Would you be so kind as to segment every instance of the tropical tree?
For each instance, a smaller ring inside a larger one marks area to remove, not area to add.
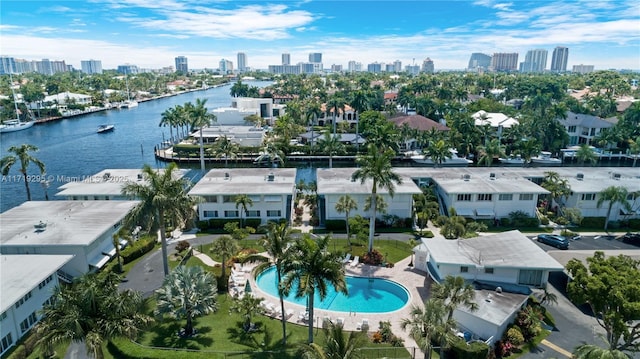
[[[410,318],[403,318],[401,324],[401,328],[405,330],[409,329],[409,334],[424,353],[424,359],[431,359],[432,346],[431,342],[437,337],[441,335],[445,335],[450,329],[455,327],[455,322],[452,320],[447,320],[447,310],[445,304],[441,299],[431,298],[425,302],[423,308],[413,305],[410,312]]]
[[[432,162],[433,162],[435,167],[440,167],[445,160],[453,156],[450,150],[450,146],[442,139],[435,142],[428,146],[424,154],[424,158],[431,158]]]
[[[7,176],[10,170],[15,164],[19,162],[21,166],[19,170],[23,177],[23,181],[25,185],[27,196],[27,200],[31,202],[31,194],[29,186],[29,181],[27,177],[27,172],[28,168],[31,163],[35,164],[39,169],[41,175],[45,173],[45,166],[43,162],[30,154],[30,152],[37,152],[39,147],[29,144],[23,144],[20,146],[13,146],[9,147],[8,152],[13,153],[13,155],[8,155],[0,159],[0,170],[3,176]]]
[[[336,119],[338,114],[341,109],[344,114],[346,100],[338,94],[334,94],[334,95],[330,97],[326,105],[326,109],[328,113],[332,111],[333,118],[332,122],[333,132],[334,136],[336,133]]]
[[[186,319],[186,324],[184,328],[183,335],[187,337],[194,334],[193,322],[193,318],[214,312],[218,309],[217,296],[217,287],[215,278],[208,272],[199,266],[178,266],[170,275],[165,278],[162,286],[156,292],[157,307],[155,311],[155,315],[161,317],[165,315],[175,319]]]
[[[574,350],[572,358],[575,359],[632,359],[631,354],[625,353],[617,349],[603,348],[593,344],[581,344]]]
[[[90,273],[77,278],[71,285],[59,286],[55,288],[51,301],[42,308],[43,319],[36,325],[35,330],[39,337],[38,343],[44,347],[46,353],[52,353],[54,346],[61,343],[78,342],[85,342],[87,353],[98,359],[104,358],[103,349],[104,343],[116,338],[122,338],[135,339],[140,331],[154,320],[146,314],[145,302],[140,293],[130,290],[118,291],[120,279],[117,275],[111,272],[98,274]]]
[[[551,200],[547,204],[547,209],[550,209],[553,201],[559,202],[562,198],[570,196],[571,191],[571,187],[566,179],[560,177],[559,173],[552,171],[543,172],[545,176],[541,185],[542,187],[550,192]]]
[[[234,239],[229,235],[221,235],[213,240],[211,247],[211,251],[222,257],[221,258],[222,267],[221,272],[221,279],[226,280],[227,259],[230,258],[237,253],[240,249],[235,239]]]
[[[631,206],[627,199],[629,195],[628,191],[625,187],[621,186],[610,186],[602,190],[598,195],[598,199],[596,203],[598,209],[600,208],[604,202],[609,202],[608,207],[607,214],[605,220],[604,230],[607,231],[608,225],[610,218],[612,208],[616,203],[620,203],[623,208],[628,212],[632,211],[631,210]]]
[[[245,295],[240,298],[234,300],[231,306],[229,311],[239,313],[244,318],[243,328],[245,332],[251,331],[252,324],[252,319],[253,315],[259,315],[263,313],[262,305],[261,307],[260,303],[265,299],[260,297],[255,297],[251,295]]]
[[[419,243],[414,238],[410,238],[408,242],[408,244],[410,247],[412,251],[411,256],[409,267],[413,267],[414,253],[415,255],[414,249],[413,251],[414,247]]]
[[[216,141],[214,145],[211,149],[211,151],[216,158],[225,158],[225,167],[228,167],[228,159],[237,159],[239,150],[239,144],[232,141],[225,136],[220,136]]]
[[[447,320],[452,320],[455,309],[462,305],[467,308],[472,312],[478,310],[478,304],[474,302],[475,296],[475,291],[472,285],[466,283],[464,278],[459,276],[455,276],[448,275],[442,282],[433,284],[431,288],[432,296],[443,301],[447,312]]]
[[[177,227],[181,226],[194,217],[196,199],[188,195],[186,189],[190,182],[184,178],[178,178],[176,163],[170,163],[163,171],[155,170],[148,165],[142,168],[143,182],[130,182],[124,185],[122,189],[123,195],[139,200],[139,204],[131,210],[125,219],[125,227],[132,228],[139,225],[153,233],[159,230],[162,248],[163,266],[165,276],[169,274],[167,242],[166,241],[166,223]]]
[[[329,285],[332,285],[336,292],[347,294],[348,292],[346,284],[344,267],[338,255],[327,250],[331,237],[326,236],[313,239],[307,234],[305,234],[295,242],[291,249],[292,255],[283,261],[283,270],[285,274],[280,285],[283,295],[287,296],[295,288],[295,298],[307,297],[309,314],[308,335],[308,342],[313,344],[314,314],[314,302],[316,291],[321,301],[329,294]]]
[[[197,99],[195,105],[190,102],[184,103],[184,108],[187,113],[190,120],[190,124],[192,128],[199,128],[199,134],[200,156],[201,171],[205,173],[204,155],[203,132],[203,128],[209,126],[212,121],[216,121],[216,116],[208,111],[205,106],[208,99]]]
[[[479,160],[478,165],[486,164],[487,167],[491,166],[495,157],[505,157],[504,146],[501,144],[499,139],[492,139],[488,144],[484,146],[480,146],[478,150],[481,155]]]
[[[300,357],[304,359],[356,359],[362,357],[359,351],[359,349],[365,346],[367,342],[367,338],[364,332],[360,331],[352,331],[346,336],[342,326],[329,322],[328,327],[323,329],[325,340],[323,346],[313,343],[300,345],[299,352]]]
[[[344,144],[340,141],[342,136],[334,134],[333,136],[329,131],[325,131],[323,138],[319,140],[318,144],[321,150],[329,155],[329,164],[332,169],[332,162],[333,156],[345,152]]]
[[[158,126],[168,126],[170,130],[170,137],[173,141],[173,127],[177,125],[178,121],[178,117],[182,115],[178,112],[180,111],[175,107],[165,110],[161,115],[161,120]]]
[[[127,241],[128,244],[132,244],[133,240],[131,233],[130,228],[125,226],[121,226],[118,231],[115,232],[112,237],[114,247],[116,251],[116,259],[118,266],[118,273],[123,273],[123,268],[121,252],[121,248],[120,241],[123,240]]]
[[[633,162],[632,167],[635,167],[636,165],[637,160],[640,156],[640,136],[639,136],[634,139],[636,140],[630,139],[628,140],[629,144],[629,153],[633,155]]]
[[[314,135],[314,126],[316,125],[317,119],[322,113],[320,104],[316,101],[312,101],[307,104],[305,111],[305,115],[307,122],[309,124],[311,131],[310,146],[310,150],[313,154],[313,149],[315,140]]]
[[[582,144],[576,152],[575,156],[579,164],[583,164],[587,162],[594,166],[597,162],[598,156],[592,148],[587,144]]]
[[[249,208],[253,206],[253,201],[248,195],[244,194],[240,194],[235,196],[235,207],[240,213],[240,227],[244,227],[244,217],[247,213]]]
[[[372,203],[369,230],[369,241],[368,252],[373,251],[373,240],[375,228],[377,192],[379,188],[386,189],[392,198],[395,192],[395,184],[401,184],[402,180],[400,176],[393,171],[391,161],[395,155],[394,151],[390,149],[380,151],[376,148],[372,146],[368,146],[367,154],[357,156],[356,161],[359,167],[352,175],[352,179],[355,181],[359,180],[363,184],[368,181],[372,181],[371,194],[371,199]]]
[[[350,249],[351,249],[349,221],[350,212],[358,209],[357,203],[350,195],[346,194],[339,198],[336,204],[335,208],[338,213],[345,213],[345,217],[347,237],[348,244]]]

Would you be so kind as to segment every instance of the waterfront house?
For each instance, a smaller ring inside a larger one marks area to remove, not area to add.
[[[242,217],[252,219],[260,219],[260,224],[265,224],[269,221],[278,221],[283,218],[291,219],[291,209],[295,194],[295,188],[296,168],[224,168],[211,170],[195,184],[193,188],[189,191],[189,195],[201,197],[203,201],[198,204],[198,216],[201,221],[212,219],[236,219],[240,220],[242,208],[236,208],[235,197],[240,194],[247,194],[253,203]]]
[[[474,120],[475,126],[483,126],[488,125],[496,131],[500,131],[505,128],[509,128],[515,125],[519,124],[518,120],[501,113],[492,113],[481,110],[471,115]]]
[[[22,255],[0,255],[0,355],[4,354],[20,340],[23,336],[27,334],[42,317],[41,310],[51,299],[55,287],[59,285],[59,278],[57,272],[72,259],[74,255],[40,255],[36,254]]]
[[[0,214],[0,255],[33,254],[72,255],[75,256],[60,269],[66,276],[72,278],[102,268],[115,253],[113,236],[119,229],[125,216],[139,203],[139,201],[29,201]]]
[[[319,214],[321,225],[326,220],[345,220],[345,215],[336,211],[335,207],[340,197],[347,195],[351,196],[357,203],[358,209],[351,212],[350,216],[360,215],[364,217],[370,217],[370,212],[364,210],[366,201],[371,197],[372,181],[368,180],[363,184],[359,181],[352,180],[352,175],[358,168],[320,168],[316,170],[317,178],[317,186]],[[379,188],[377,192],[387,205],[386,210],[386,214],[392,216],[396,216],[401,219],[412,218],[413,199],[413,195],[421,193],[420,189],[412,180],[409,176],[401,175],[402,183],[395,185],[395,193],[392,198],[386,189]],[[385,214],[378,211],[377,216],[382,219]]]
[[[569,145],[592,144],[594,138],[595,138],[604,130],[613,127],[617,121],[617,119],[603,119],[599,117],[587,114],[579,114],[568,111],[565,118],[559,118],[556,120],[565,127],[570,138]]]
[[[88,106],[92,104],[92,97],[88,95],[68,92],[64,92],[47,96],[41,102],[45,104],[69,105],[71,104]]]
[[[339,108],[337,113],[335,116],[336,124],[343,122],[348,122],[351,128],[354,128],[356,122],[356,111],[350,106],[346,104],[343,104],[343,108]],[[332,125],[333,123],[335,109],[331,108],[327,109],[327,104],[323,103],[321,106],[321,113],[317,120],[317,125],[319,126]]]
[[[442,132],[448,132],[450,129],[445,125],[421,115],[414,114],[412,115],[401,115],[392,117],[388,120],[392,122],[400,129],[405,126],[415,131],[423,132],[427,131],[436,130]],[[417,138],[408,138],[403,140],[401,147],[404,150],[418,149]]]
[[[213,144],[219,137],[225,137],[232,142],[244,147],[257,147],[262,146],[266,133],[265,129],[253,126],[233,125],[223,125],[217,126],[204,127],[202,130],[203,144]],[[192,139],[192,144],[198,144],[199,142],[200,132],[198,128],[189,135]]]

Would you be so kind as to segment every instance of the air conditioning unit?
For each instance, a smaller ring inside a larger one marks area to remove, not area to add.
[[[495,173],[491,173],[490,172],[489,177],[491,180],[495,180],[496,179],[496,175]]]
[[[273,173],[269,173],[267,177],[267,181],[272,182],[275,180],[275,175]]]
[[[464,174],[466,175],[463,175],[463,180],[465,181],[469,181],[471,177],[472,176],[468,174]]]
[[[225,180],[229,180],[230,178],[230,174],[229,172],[225,172],[224,177]]]
[[[614,173],[613,175],[613,179],[619,180],[621,178],[621,174],[619,173]]]
[[[583,180],[584,178],[584,174],[582,173],[577,173],[576,176],[577,180]]]

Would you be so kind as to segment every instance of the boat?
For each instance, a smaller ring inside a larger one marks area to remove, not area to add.
[[[35,123],[35,121],[22,122],[19,117],[19,111],[17,106],[17,102],[14,90],[12,84],[13,84],[11,75],[10,73],[11,88],[16,115],[15,119],[8,120],[3,122],[0,126],[0,133],[5,133],[14,132],[18,131],[25,130],[32,127]]]
[[[520,156],[522,155],[517,155],[513,156],[513,155],[506,158],[499,158],[499,160],[502,164],[517,165],[523,165],[527,162]]]
[[[539,155],[531,158],[531,162],[541,165],[560,165],[562,164],[562,160],[558,158],[551,157],[551,152],[546,151],[542,151]]]
[[[138,102],[134,99],[132,100],[130,96],[130,91],[128,85],[128,78],[126,74],[125,75],[125,79],[127,91],[127,101],[125,101],[119,106],[122,108],[128,108],[126,109],[134,108],[138,106]]]
[[[277,167],[277,165],[283,162],[281,158],[277,154],[273,159],[270,154],[264,153],[263,153],[254,159],[253,164],[260,167]]]
[[[106,124],[108,125],[100,125],[98,128],[97,133],[103,133],[112,132],[115,128],[115,126],[111,124]]]
[[[451,154],[451,158],[445,158],[441,164],[438,165],[443,166],[452,166],[465,167],[473,163],[473,161],[459,156],[457,150],[453,149],[449,149]],[[410,151],[405,153],[405,156],[409,157],[412,161],[418,164],[435,166],[435,164],[430,157],[426,156],[418,151]]]

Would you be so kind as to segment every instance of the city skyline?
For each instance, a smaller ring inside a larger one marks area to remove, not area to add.
[[[567,69],[580,64],[594,65],[596,69],[640,69],[640,5],[631,1],[504,2],[489,0],[447,2],[443,1],[374,2],[354,1],[288,1],[268,4],[245,2],[205,2],[200,5],[182,1],[112,0],[43,2],[8,0],[1,8],[3,43],[1,55],[17,58],[63,60],[79,69],[81,60],[92,58],[102,61],[103,68],[110,69],[124,63],[134,64],[141,68],[160,68],[174,65],[177,55],[189,58],[189,69],[217,68],[221,59],[234,59],[240,51],[251,59],[247,65],[253,69],[263,69],[282,63],[282,53],[289,53],[293,64],[307,62],[310,53],[321,53],[325,70],[335,63],[346,68],[349,61],[390,64],[400,59],[402,66],[421,64],[427,57],[433,61],[436,71],[467,68],[471,53],[519,53],[522,60],[531,49],[545,49],[551,54],[556,47],[570,47]]]

